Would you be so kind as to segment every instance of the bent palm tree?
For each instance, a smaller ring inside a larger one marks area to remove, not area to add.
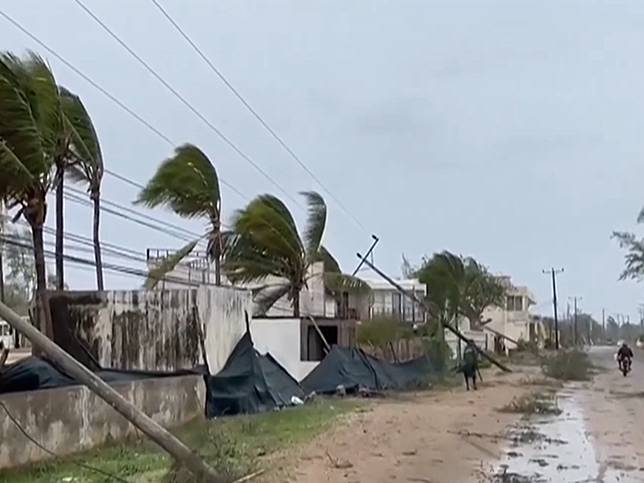
[[[68,140],[68,147],[62,169],[66,168],[69,175],[74,181],[84,182],[88,184],[88,192],[93,204],[93,236],[97,286],[98,290],[104,290],[104,286],[100,240],[100,191],[104,170],[102,154],[97,134],[91,119],[79,97],[61,87],[62,97],[62,104],[66,136]],[[57,189],[57,243],[60,235],[62,247],[62,194],[60,203],[61,209],[61,229],[59,234],[58,225],[58,186]],[[58,180],[60,191],[62,192],[63,181],[62,177]]]
[[[46,298],[46,272],[42,231],[46,216],[46,196],[51,186],[54,161],[62,151],[61,136],[63,121],[61,110],[59,90],[52,73],[44,61],[32,52],[24,60],[5,52],[0,58],[0,144],[0,198],[6,199],[9,209],[19,208],[16,217],[23,216],[31,227],[36,271],[36,286],[39,297],[39,326],[51,336],[51,321]]]
[[[306,285],[310,277],[309,268],[315,262],[324,261],[326,281],[334,284],[334,289],[347,291],[368,289],[367,285],[359,279],[340,273],[339,266],[326,249],[321,244],[326,223],[327,213],[326,205],[322,197],[314,192],[303,192],[309,206],[307,226],[302,237],[298,232],[295,222],[290,212],[283,202],[274,196],[268,194],[260,195],[248,204],[246,208],[237,212],[234,222],[234,234],[227,245],[224,268],[230,281],[234,283],[253,283],[265,281],[268,277],[274,277],[276,282],[261,288],[255,300],[259,313],[265,313],[276,301],[285,296],[291,301],[294,317],[300,317],[300,292]]]
[[[206,155],[198,148],[190,143],[176,148],[174,156],[164,161],[139,195],[136,202],[151,208],[161,205],[168,206],[178,215],[189,218],[203,217],[208,219],[211,225],[209,233],[209,254],[215,265],[215,285],[221,285],[221,259],[223,247],[221,228],[221,200],[219,183],[216,170]],[[180,260],[190,253],[196,244],[194,240],[177,252],[177,256],[171,257],[157,269],[150,272],[146,287],[151,288],[180,262]]]

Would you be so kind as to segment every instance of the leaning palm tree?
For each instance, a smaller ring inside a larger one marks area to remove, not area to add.
[[[104,170],[102,154],[97,134],[91,119],[80,98],[61,87],[65,137],[67,141],[67,149],[61,163],[57,166],[57,170],[66,171],[74,181],[87,183],[89,196],[93,204],[93,236],[97,286],[98,290],[104,290],[104,286],[100,240],[100,192]],[[60,236],[61,254],[62,259],[62,199],[63,175],[57,179],[57,225],[56,229],[57,243],[57,256],[59,238]],[[60,289],[63,285],[59,277],[58,283]]]
[[[315,192],[303,192],[309,206],[307,228],[301,236],[292,215],[283,202],[274,196],[267,194],[259,196],[249,203],[245,209],[237,212],[234,222],[233,234],[226,247],[224,267],[230,282],[246,284],[263,282],[270,278],[275,281],[260,287],[255,300],[259,313],[264,313],[276,302],[286,295],[292,304],[294,317],[300,317],[300,293],[311,276],[309,269],[314,262],[323,261],[325,266],[325,281],[332,285],[334,291],[351,291],[368,289],[365,283],[354,277],[340,273],[339,266],[322,245],[322,239],[326,223],[327,209],[323,198]]]
[[[23,60],[9,53],[0,54],[0,132],[0,199],[6,200],[9,209],[18,209],[15,219],[22,215],[30,225],[32,233],[39,309],[39,324],[45,332],[51,334],[51,319],[46,298],[47,285],[43,238],[43,228],[47,211],[46,196],[51,186],[54,161],[62,150],[62,143],[59,136],[62,131],[63,119],[60,103],[60,93],[51,70],[41,58],[32,52]]]
[[[221,197],[217,172],[208,157],[199,148],[189,143],[176,148],[174,155],[164,161],[139,195],[136,202],[151,208],[161,205],[169,206],[177,215],[189,218],[207,218],[210,223],[208,252],[215,265],[215,285],[221,285],[221,261],[223,246],[221,227]],[[196,246],[197,239],[184,247],[150,273],[145,287],[151,288],[179,263]]]

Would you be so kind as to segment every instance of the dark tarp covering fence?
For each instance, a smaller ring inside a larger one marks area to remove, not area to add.
[[[206,384],[206,416],[210,418],[227,415],[259,413],[293,405],[292,396],[303,399],[304,393],[297,382],[270,354],[262,355],[255,349],[249,332],[247,331],[234,348],[222,370],[214,376],[205,376]]]
[[[335,345],[328,354],[310,374],[301,381],[301,385],[306,393],[331,394],[336,392],[339,386],[343,386],[347,392],[356,392],[361,389],[370,391],[389,390],[405,390],[423,387],[427,384],[429,374],[433,372],[431,364],[427,357],[422,357],[398,364],[393,364],[369,355],[357,348],[342,348]]]
[[[28,391],[78,385],[79,383],[69,376],[47,359],[39,357],[31,356],[4,367],[0,373],[0,394],[22,391]],[[193,374],[199,374],[204,372],[200,367],[193,370],[185,370],[169,372],[126,370],[102,369],[94,372],[102,379],[109,384],[120,382],[159,377],[172,377]]]

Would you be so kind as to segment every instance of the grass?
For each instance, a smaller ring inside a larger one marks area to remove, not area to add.
[[[524,415],[545,414],[561,414],[561,410],[557,406],[553,391],[540,391],[513,398],[514,399],[500,409],[501,412],[526,414]]]
[[[278,451],[311,439],[329,428],[338,417],[358,408],[362,403],[349,399],[319,399],[301,407],[258,415],[224,418],[212,421],[196,420],[177,430],[176,434],[192,448],[196,450],[230,482],[261,468],[262,458]],[[78,466],[79,463],[95,467],[129,481],[144,482],[165,482],[188,483],[192,481],[184,470],[173,467],[171,459],[149,441],[138,440],[106,446],[86,453],[71,456],[66,458],[0,474],[0,483],[50,483],[55,482],[94,483],[111,481],[107,477]]]
[[[548,377],[564,381],[586,381],[591,378],[593,366],[588,356],[585,352],[578,350],[565,350],[556,353],[545,358],[542,363],[542,369],[544,374]]]

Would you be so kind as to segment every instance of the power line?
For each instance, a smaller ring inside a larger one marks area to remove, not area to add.
[[[211,130],[241,157],[250,164],[270,182],[297,205],[304,209],[300,202],[291,195],[258,164],[248,155],[244,152],[229,138],[218,128],[210,121],[179,92],[129,46],[95,14],[80,0],[73,0],[80,8],[84,10],[87,14],[137,61],[183,104],[207,126]]]
[[[151,216],[119,203],[101,197],[101,203],[120,209],[143,218],[160,224],[184,233],[190,236],[198,238],[204,236],[180,226]],[[68,186],[64,189],[73,193],[79,196],[84,196],[86,193],[81,190]]]
[[[109,271],[115,271],[138,276],[147,279],[149,275],[149,272],[111,263],[103,263],[102,268]],[[159,278],[159,281],[166,281],[190,286],[209,285],[213,284],[202,282],[194,282],[184,279],[166,276]],[[63,257],[65,260],[87,266],[96,267],[96,263],[92,260],[64,254]],[[0,236],[0,240],[7,244],[28,250],[32,250],[32,246],[28,244],[18,242],[5,236]],[[45,257],[52,259],[55,258],[55,252],[48,250],[43,250]]]
[[[6,13],[0,9],[0,15],[66,66],[113,102],[133,118],[148,129],[173,148],[177,145],[170,138],[128,106],[83,72],[32,33],[21,24]],[[247,202],[249,198],[233,185],[220,177],[220,182]],[[133,185],[138,187],[143,186],[123,176],[106,169],[104,171],[109,174]]]
[[[101,207],[101,211],[113,215],[149,228],[181,240],[187,242],[193,241],[194,239],[185,235],[171,231],[166,228],[141,220],[139,220],[128,215],[112,209],[108,207]],[[69,201],[90,207],[93,205],[90,201],[76,195],[67,193],[63,196]]]
[[[152,2],[162,14],[188,43],[205,63],[209,66],[210,70],[218,77],[246,108],[261,124],[281,146],[311,177],[338,205],[342,210],[346,214],[360,227],[366,231],[366,228],[357,217],[353,215],[339,199],[332,193],[284,140],[250,104],[223,74],[196,44],[184,30],[161,5],[157,0],[151,0]]]

